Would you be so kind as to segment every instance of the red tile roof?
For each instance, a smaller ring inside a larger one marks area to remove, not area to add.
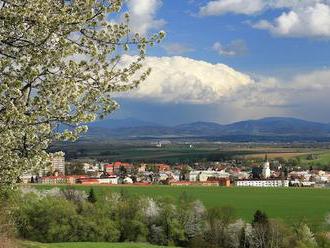
[[[120,166],[127,167],[133,167],[133,164],[120,162],[121,161],[116,161],[116,162],[109,164],[104,165],[105,168],[114,167],[122,167]]]

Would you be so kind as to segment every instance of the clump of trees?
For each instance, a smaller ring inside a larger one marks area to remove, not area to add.
[[[254,215],[251,224],[236,217],[235,210],[229,206],[215,207],[208,209],[199,201],[192,199],[188,194],[182,194],[178,200],[167,198],[153,198],[131,195],[124,191],[117,193],[107,193],[101,196],[94,194],[92,190],[87,195],[85,192],[72,189],[64,190],[54,189],[50,191],[42,191],[32,190],[10,197],[10,204],[13,205],[11,215],[20,238],[44,242],[68,242],[85,241],[96,242],[100,241],[107,242],[148,242],[154,244],[168,246],[192,247],[254,248],[308,248],[329,247],[329,242],[324,235],[315,235],[305,223],[294,226],[289,226],[280,221],[268,218],[265,212],[257,210]]]
[[[309,154],[306,156],[306,160],[314,160],[319,159],[320,156],[317,154]]]

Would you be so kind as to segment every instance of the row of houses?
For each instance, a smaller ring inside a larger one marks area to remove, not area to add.
[[[270,179],[266,179],[268,180],[241,180],[235,181],[235,186],[242,187],[289,187],[289,180]]]
[[[163,163],[153,164],[135,164],[117,161],[118,162],[100,164],[96,166],[91,164],[86,164],[86,169],[96,172],[92,175],[68,176],[56,174],[54,175],[35,178],[33,182],[49,184],[109,184],[154,184],[156,183],[181,186],[179,185],[210,185],[229,186],[233,185],[239,187],[287,187],[291,186],[302,187],[312,187],[319,184],[324,184],[330,181],[330,173],[319,170],[292,171],[284,175],[282,170],[270,170],[270,163],[266,157],[265,162],[260,166],[254,167],[249,169],[236,167],[231,163],[226,163],[218,164],[205,170],[201,169],[195,170],[187,165],[181,165],[171,166]]]
[[[166,164],[160,164],[162,163],[156,164],[141,164],[137,167],[130,163],[127,163],[118,161],[113,163],[103,165],[103,171],[110,175],[124,173],[122,172],[130,173],[134,173],[132,172],[138,173],[142,173],[146,171],[162,172],[166,172],[171,171],[171,166]]]
[[[124,178],[123,179],[117,176],[111,176],[104,178],[91,177],[81,176],[63,176],[59,175],[61,176],[48,176],[37,178],[35,182],[37,183],[48,184],[108,184],[133,183],[132,179],[128,177]]]

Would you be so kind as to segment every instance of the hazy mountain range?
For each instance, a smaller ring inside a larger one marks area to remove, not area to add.
[[[257,139],[261,140],[265,139],[270,140],[298,140],[303,139],[318,140],[323,139],[330,140],[330,124],[307,121],[295,118],[277,117],[272,117],[255,120],[249,120],[237,122],[225,125],[213,122],[196,122],[172,126],[166,126],[151,122],[144,121],[131,118],[118,120],[112,119],[102,120],[89,124],[89,130],[85,137],[90,138],[106,139],[106,138],[129,139],[133,138],[137,139],[158,138],[204,138],[209,139],[240,140],[242,139],[248,141]]]

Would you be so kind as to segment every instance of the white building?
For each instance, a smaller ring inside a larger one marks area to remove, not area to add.
[[[118,184],[119,178],[120,177],[109,177],[105,178],[102,178],[98,179],[98,182],[101,184]]]
[[[65,175],[65,162],[64,153],[61,153],[64,155],[57,155],[50,158],[50,165],[44,168],[40,169],[38,173],[36,173],[40,175],[38,176],[45,176],[50,173],[50,174],[54,174],[56,171],[58,175]]]
[[[235,186],[242,187],[289,187],[289,180],[237,180],[239,181],[235,181]]]
[[[86,163],[81,164],[83,165],[83,170],[84,168],[85,173],[93,173],[97,171],[98,171],[98,167],[93,165],[94,164]]]
[[[65,160],[64,156],[60,156],[59,154],[59,156],[55,156],[52,158],[51,159],[51,164],[52,172],[56,171],[60,174],[65,175]]]
[[[271,175],[270,164],[268,160],[267,161],[267,157],[266,160],[263,165],[262,173],[262,177],[265,179],[269,178]]]
[[[138,172],[141,173],[145,172],[147,168],[147,164],[140,164],[140,166],[138,168]]]
[[[203,171],[191,171],[189,174],[189,181],[198,181],[203,182],[208,181],[209,178],[227,178],[231,175],[229,173],[222,171],[205,170]]]
[[[195,171],[190,171],[188,178],[189,181],[197,181],[199,180],[199,176],[201,172],[202,171],[193,170]]]
[[[302,187],[314,187],[315,186],[315,182],[306,181],[302,181],[301,184]]]
[[[123,183],[126,184],[132,184],[133,182],[133,181],[130,177],[126,177],[123,179]]]
[[[19,178],[21,179],[23,183],[30,183],[31,181],[31,177],[34,176],[32,173],[23,173],[23,175]]]
[[[160,181],[164,181],[168,179],[169,177],[169,175],[168,174],[164,172],[160,172],[159,175],[159,179]]]
[[[309,181],[312,175],[311,175],[309,171],[292,171],[294,172],[290,172],[289,175],[290,178],[295,178],[304,179],[305,181]]]
[[[315,176],[314,179],[315,182],[320,183],[327,183],[328,181],[328,177],[326,176]]]
[[[295,179],[296,180],[290,180],[290,184],[293,186],[298,187],[314,187],[316,183],[313,181],[307,181]]]
[[[239,172],[232,172],[231,175],[233,178],[240,180],[248,179],[250,177],[250,173],[243,171]]]
[[[172,180],[176,181],[180,181],[181,175],[179,171],[175,171],[171,173],[171,176]]]

